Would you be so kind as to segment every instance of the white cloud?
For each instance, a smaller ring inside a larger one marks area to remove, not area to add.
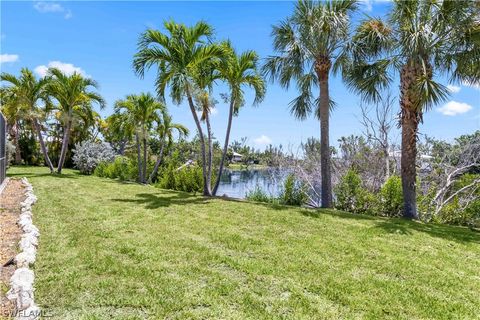
[[[365,11],[369,12],[372,11],[373,7],[372,6],[372,1],[370,0],[359,0],[360,4],[364,7]]]
[[[452,93],[458,93],[461,89],[461,87],[453,85],[447,85],[447,89]]]
[[[265,135],[261,135],[260,137],[254,139],[254,143],[257,145],[262,146],[268,145],[268,144],[272,143],[272,139]]]
[[[480,82],[471,82],[465,81],[461,83],[463,84],[462,85],[469,87],[471,87],[475,89],[480,90]]]
[[[444,115],[451,116],[453,116],[465,113],[471,110],[472,108],[473,107],[468,104],[454,101],[450,101],[436,110]]]
[[[1,54],[0,57],[0,63],[8,63],[8,62],[12,63],[18,61],[19,57],[18,55],[14,54]]]
[[[68,19],[72,17],[72,13],[71,10],[65,8],[61,5],[57,3],[53,2],[39,1],[34,4],[34,8],[39,12],[44,13],[63,13],[65,19]]]
[[[215,108],[211,108],[210,110],[210,114],[213,115],[217,115],[218,113],[218,109],[214,107]]]
[[[34,70],[39,76],[43,77],[46,75],[49,68],[56,68],[63,72],[63,73],[67,75],[71,75],[75,72],[76,72],[86,77],[90,76],[86,74],[84,70],[69,63],[64,63],[60,61],[50,61],[47,65],[43,65],[37,66]]]
[[[391,2],[391,0],[359,0],[359,3],[363,6],[365,11],[367,12],[371,12],[373,8],[373,4],[376,3],[382,3]]]
[[[66,19],[70,19],[73,15],[71,11],[71,10],[68,9],[65,14],[64,17]]]

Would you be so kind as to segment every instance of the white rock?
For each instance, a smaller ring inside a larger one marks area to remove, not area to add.
[[[36,227],[32,224],[31,224],[23,227],[23,231],[27,233],[31,233],[35,236],[38,237],[40,234],[38,228]]]
[[[19,244],[21,249],[24,250],[27,248],[32,247],[30,246],[37,247],[38,245],[38,239],[34,234],[30,233],[25,233],[22,237]]]
[[[16,265],[19,267],[25,267],[25,268],[35,263],[36,258],[35,254],[33,254],[26,252],[20,252],[15,258]]]
[[[16,269],[10,280],[11,286],[11,290],[16,293],[17,293],[22,290],[25,291],[33,291],[33,287],[34,275],[33,271],[25,267],[21,268]]]
[[[32,220],[31,216],[25,215],[21,215],[19,220],[18,223],[22,228],[28,225],[32,225]]]

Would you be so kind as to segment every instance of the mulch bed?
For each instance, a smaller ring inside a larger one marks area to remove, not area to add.
[[[17,224],[18,218],[21,212],[20,202],[24,200],[25,196],[23,190],[24,188],[20,180],[10,179],[6,187],[0,195],[0,319],[11,314],[13,310],[13,305],[6,297],[6,292],[10,287],[10,279],[16,269],[13,264],[3,267],[5,263],[16,255],[18,251],[18,244],[23,232]]]

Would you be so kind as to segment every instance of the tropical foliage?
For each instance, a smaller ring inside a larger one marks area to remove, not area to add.
[[[395,76],[399,74],[400,86],[400,122],[402,129],[402,151],[401,172],[404,201],[404,216],[408,218],[418,218],[416,199],[416,168],[418,124],[423,121],[423,113],[448,97],[448,88],[435,80],[438,74],[448,75],[451,82],[480,82],[480,24],[478,18],[478,6],[469,1],[425,1],[395,1],[387,21],[377,18],[366,18],[358,26],[349,47],[349,57],[344,59],[349,60],[349,67],[344,69],[343,74],[347,84],[367,101],[375,101],[379,99],[384,89],[391,84]]]
[[[350,14],[357,8],[354,0],[342,0],[338,1],[297,1],[293,14],[278,25],[274,26],[272,32],[274,48],[280,55],[269,57],[264,67],[264,71],[271,76],[271,80],[277,80],[283,87],[288,88],[291,82],[295,83],[301,94],[290,103],[291,112],[296,118],[304,119],[312,113],[320,120],[321,132],[320,137],[321,145],[322,207],[332,207],[332,201],[331,160],[329,134],[329,115],[332,104],[329,91],[329,79],[331,72],[336,72],[342,68],[344,59],[338,58],[343,56],[343,52],[349,39]],[[314,88],[319,88],[320,93],[318,99],[313,92]]]

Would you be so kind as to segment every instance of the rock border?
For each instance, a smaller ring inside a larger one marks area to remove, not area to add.
[[[11,287],[7,294],[7,298],[13,302],[15,307],[14,319],[21,320],[30,320],[39,319],[40,313],[40,308],[34,302],[34,272],[29,267],[35,263],[38,243],[39,231],[37,227],[33,225],[32,218],[32,205],[38,200],[33,192],[33,187],[24,176],[21,181],[25,188],[25,200],[21,202],[21,213],[17,223],[23,231],[21,239],[19,243],[20,253],[16,255],[14,259],[17,267],[10,280]]]
[[[7,184],[8,184],[9,179],[7,176],[2,183],[0,185],[0,193],[1,195],[4,189],[5,189]]]

